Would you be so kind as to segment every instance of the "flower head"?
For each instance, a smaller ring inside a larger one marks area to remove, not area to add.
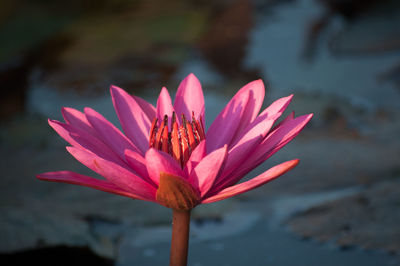
[[[156,202],[170,208],[178,210],[189,210],[199,204],[219,201],[256,188],[278,177],[296,166],[300,160],[293,160],[282,163],[247,181],[238,183],[244,176],[271,156],[290,141],[301,131],[311,118],[312,114],[295,117],[293,112],[278,124],[276,122],[291,101],[293,95],[276,100],[259,114],[263,102],[265,90],[261,80],[254,81],[241,88],[220,113],[206,132],[204,122],[204,99],[200,81],[192,73],[180,83],[173,105],[167,89],[162,87],[156,107],[136,96],[132,96],[120,88],[111,85],[111,94],[114,106],[124,133],[93,109],[85,108],[83,113],[71,108],[62,108],[65,123],[49,119],[50,126],[72,146],[67,147],[68,152],[84,165],[105,178],[98,179],[68,171],[47,172],[38,175],[38,179],[81,185],[132,198]]]

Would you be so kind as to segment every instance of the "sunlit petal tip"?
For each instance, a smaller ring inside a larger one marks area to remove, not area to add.
[[[171,118],[174,111],[174,109],[170,95],[166,87],[163,87],[160,93],[157,101],[157,105],[156,110],[157,108],[157,115],[158,121],[160,124],[162,120],[165,115],[169,116],[168,117],[169,125],[171,124]]]
[[[265,94],[265,87],[264,83],[261,79],[257,79],[248,83],[239,90],[239,92],[244,91],[254,91],[252,92],[256,94],[255,96],[260,97],[262,97],[261,101],[263,101]]]
[[[78,111],[76,109],[68,107],[62,107],[61,110],[61,112],[65,120],[65,116],[69,113],[74,111]]]
[[[113,98],[118,97],[118,95],[122,94],[121,96],[126,93],[123,89],[115,85],[111,85],[110,88],[110,93],[113,100],[114,101],[115,99]]]
[[[59,134],[61,133],[57,130],[65,123],[63,123],[57,120],[53,119],[48,119],[48,123],[50,126],[51,127]],[[62,134],[61,137],[63,137]]]
[[[286,109],[286,107],[290,104],[294,97],[294,94],[291,94],[283,98],[287,99],[287,103],[284,108]]]
[[[198,120],[201,116],[204,120],[204,97],[200,81],[197,78],[192,72],[184,79],[183,79],[178,88],[175,98],[174,104],[174,108],[178,115],[184,114],[187,117],[192,117],[192,111]]]
[[[314,114],[315,113],[309,113],[311,114],[303,115],[296,118],[298,118],[303,117],[304,121],[304,123],[303,121],[304,126],[313,118]]]
[[[62,107],[61,110],[61,112],[65,122],[70,123],[71,118],[75,116],[81,116],[81,112],[73,108],[67,107]]]
[[[253,86],[258,86],[265,89],[265,87],[264,83],[262,79],[259,79],[255,80],[249,83],[250,84]]]
[[[65,106],[61,108],[61,112],[64,113],[69,113],[80,112],[80,111],[74,108],[66,106]]]
[[[199,80],[194,73],[190,73],[182,80],[181,84],[185,82],[193,82],[197,85],[200,85],[200,81]]]
[[[115,92],[123,90],[124,89],[122,89],[119,87],[115,85],[111,85],[110,87],[110,91],[113,92]]]

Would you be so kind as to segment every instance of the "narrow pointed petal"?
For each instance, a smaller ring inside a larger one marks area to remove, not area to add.
[[[214,183],[214,182],[220,173],[225,161],[227,157],[227,144],[225,146],[212,152],[202,159],[196,167],[192,171],[188,180],[191,184],[199,190],[202,197],[208,192]]]
[[[271,133],[285,123],[289,121],[294,119],[295,115],[295,112],[293,111],[281,121],[278,124],[274,125],[275,126],[271,129]]]
[[[249,95],[241,93],[241,97],[235,96],[226,106],[217,117],[211,125],[208,130],[206,134],[207,144],[207,151],[211,152],[221,147],[226,144],[230,143],[239,125],[239,122],[245,110]]]
[[[79,148],[83,150],[89,151],[103,158],[103,159],[111,161],[125,167],[126,164],[117,154],[101,141],[94,136],[86,132],[67,124],[54,120],[48,120],[50,126],[63,138],[70,144],[75,147]]]
[[[89,152],[73,147],[67,147],[68,152],[76,158],[80,162],[95,172],[104,177],[109,181],[121,188],[131,193],[139,198],[139,199],[151,201],[155,201],[155,197],[156,189],[151,185],[141,178],[137,176],[128,170],[112,162],[103,159]]]
[[[249,124],[243,132],[242,135],[238,134],[236,135],[234,143],[236,143],[245,134],[257,125],[261,123],[264,123],[269,120],[273,120],[273,122],[274,122],[279,119],[279,118],[285,110],[290,103],[293,97],[293,95],[289,95],[291,96],[284,97],[279,99],[275,101],[269,106],[258,116],[254,119],[254,121]]]
[[[204,102],[204,97],[200,82],[194,74],[189,74],[180,84],[177,91],[175,98],[174,104],[174,108],[179,117],[183,114],[187,117],[191,117],[193,111],[197,120],[201,115],[204,119],[204,109],[205,111]]]
[[[241,194],[254,189],[264,184],[273,180],[294,168],[300,161],[296,159],[294,160],[288,161],[273,167],[268,170],[262,174],[248,181],[226,188],[215,195],[205,199],[201,203],[210,203],[218,201]]]
[[[56,172],[50,172],[44,173],[37,175],[38,179],[47,181],[64,183],[77,185],[84,186],[92,188],[106,192],[128,197],[135,199],[138,197],[131,193],[124,190],[119,187],[108,181],[94,178],[69,171],[58,171]]]
[[[158,187],[159,183],[160,175],[161,172],[166,173],[184,178],[184,174],[179,165],[170,155],[163,152],[155,150],[154,148],[150,148],[145,155],[147,171],[150,178]]]
[[[187,163],[186,164],[184,169],[185,173],[189,176],[191,172],[196,166],[206,155],[206,140],[202,140],[194,150],[191,155]]]
[[[293,98],[293,94],[290,95],[286,97],[283,97],[275,101],[265,109],[264,110],[260,115],[260,117],[267,116],[267,117],[271,117],[277,114],[278,113],[283,113],[286,109],[288,105],[289,105]]]
[[[261,79],[254,81],[249,83],[242,88],[238,93],[248,93],[249,97],[246,105],[245,110],[240,120],[239,125],[232,140],[233,143],[237,137],[242,135],[245,130],[250,123],[253,122],[259,113],[264,99],[265,94],[265,90],[264,85]]]
[[[143,111],[147,116],[150,121],[152,121],[156,115],[156,108],[150,103],[140,97],[132,95],[134,96],[131,97],[133,97],[137,104],[141,107]]]
[[[132,150],[125,150],[125,157],[128,164],[139,176],[155,187],[157,187],[157,186],[150,178],[147,171],[146,164],[146,160],[141,154],[136,152]]]
[[[314,114],[308,114],[295,118],[284,123],[278,128],[269,134],[251,155],[249,156],[246,164],[239,167],[235,170],[234,175],[239,179],[263,162],[284,146],[288,143],[301,132],[301,131],[310,120]]]
[[[268,120],[264,123],[260,123],[247,133],[229,152],[223,172],[220,177],[215,183],[214,187],[212,189],[213,192],[218,191],[225,187],[235,184],[239,181],[232,173],[239,167],[244,166],[248,163],[248,159],[257,148],[264,138],[265,136],[272,126],[274,121],[272,120]]]
[[[160,124],[162,120],[163,121],[165,115],[169,116],[168,117],[168,126],[171,127],[171,120],[174,110],[169,92],[168,91],[165,87],[163,87],[158,98],[157,103],[157,117]],[[178,125],[179,123],[179,119],[177,119]]]
[[[229,149],[236,136],[240,136],[250,123],[257,117],[263,102],[265,91],[264,86],[261,80],[257,80],[248,84],[241,88],[226,106],[217,117],[211,125],[207,132],[207,140],[208,138],[207,149],[210,152],[221,147],[225,144],[228,144]]]
[[[98,136],[96,132],[88,121],[84,113],[81,112],[75,109],[66,107],[62,107],[62,114],[65,121],[69,124],[84,131],[85,131],[94,136]]]
[[[114,150],[120,157],[121,159],[125,160],[125,150],[130,149],[139,152],[139,151],[125,135],[117,128],[100,114],[94,110],[90,108],[85,108],[84,111],[88,121],[96,131],[101,138],[101,140]]]
[[[311,119],[313,116],[313,114],[309,114],[298,117],[294,119],[288,119],[280,126],[269,135],[263,142],[260,146],[266,147],[268,146],[273,147],[267,154],[268,158],[287,144],[292,140],[303,130],[306,125]],[[263,161],[266,159],[262,158],[260,159]]]
[[[151,124],[151,121],[136,100],[123,90],[115,86],[111,86],[110,90],[114,106],[122,127],[126,135],[140,151],[144,154],[148,147],[149,132]]]

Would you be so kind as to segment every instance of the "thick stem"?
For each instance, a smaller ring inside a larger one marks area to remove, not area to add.
[[[172,230],[172,234],[170,256],[170,266],[187,266],[188,246],[189,239],[190,221],[190,210],[188,211],[173,210]]]

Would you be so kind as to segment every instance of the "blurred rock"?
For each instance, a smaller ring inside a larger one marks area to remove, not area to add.
[[[313,58],[318,47],[321,37],[327,28],[333,24],[340,24],[336,32],[329,37],[329,48],[335,55],[386,52],[392,50],[400,50],[400,44],[399,32],[400,18],[399,14],[400,6],[397,0],[387,0],[383,1],[371,0],[366,1],[358,0],[319,0],[318,2],[325,8],[318,17],[309,23],[306,33],[306,38],[304,47],[304,56],[309,59]],[[336,23],[339,19],[341,23]]]
[[[346,197],[324,204],[312,207],[307,210],[297,214],[286,222],[294,232],[305,238],[314,238],[320,241],[333,241],[338,245],[343,248],[358,246],[368,250],[384,250],[391,253],[400,253],[400,229],[398,225],[400,222],[400,211],[394,211],[400,209],[400,183],[397,177],[391,181],[387,181],[375,186],[367,188],[362,192],[354,196]]]
[[[380,4],[378,0],[378,5],[368,12],[359,17],[355,20],[347,24],[335,34],[331,38],[329,45],[332,52],[338,55],[346,55],[366,53],[369,54],[387,52],[398,50],[400,50],[400,5],[398,1],[387,1]]]

